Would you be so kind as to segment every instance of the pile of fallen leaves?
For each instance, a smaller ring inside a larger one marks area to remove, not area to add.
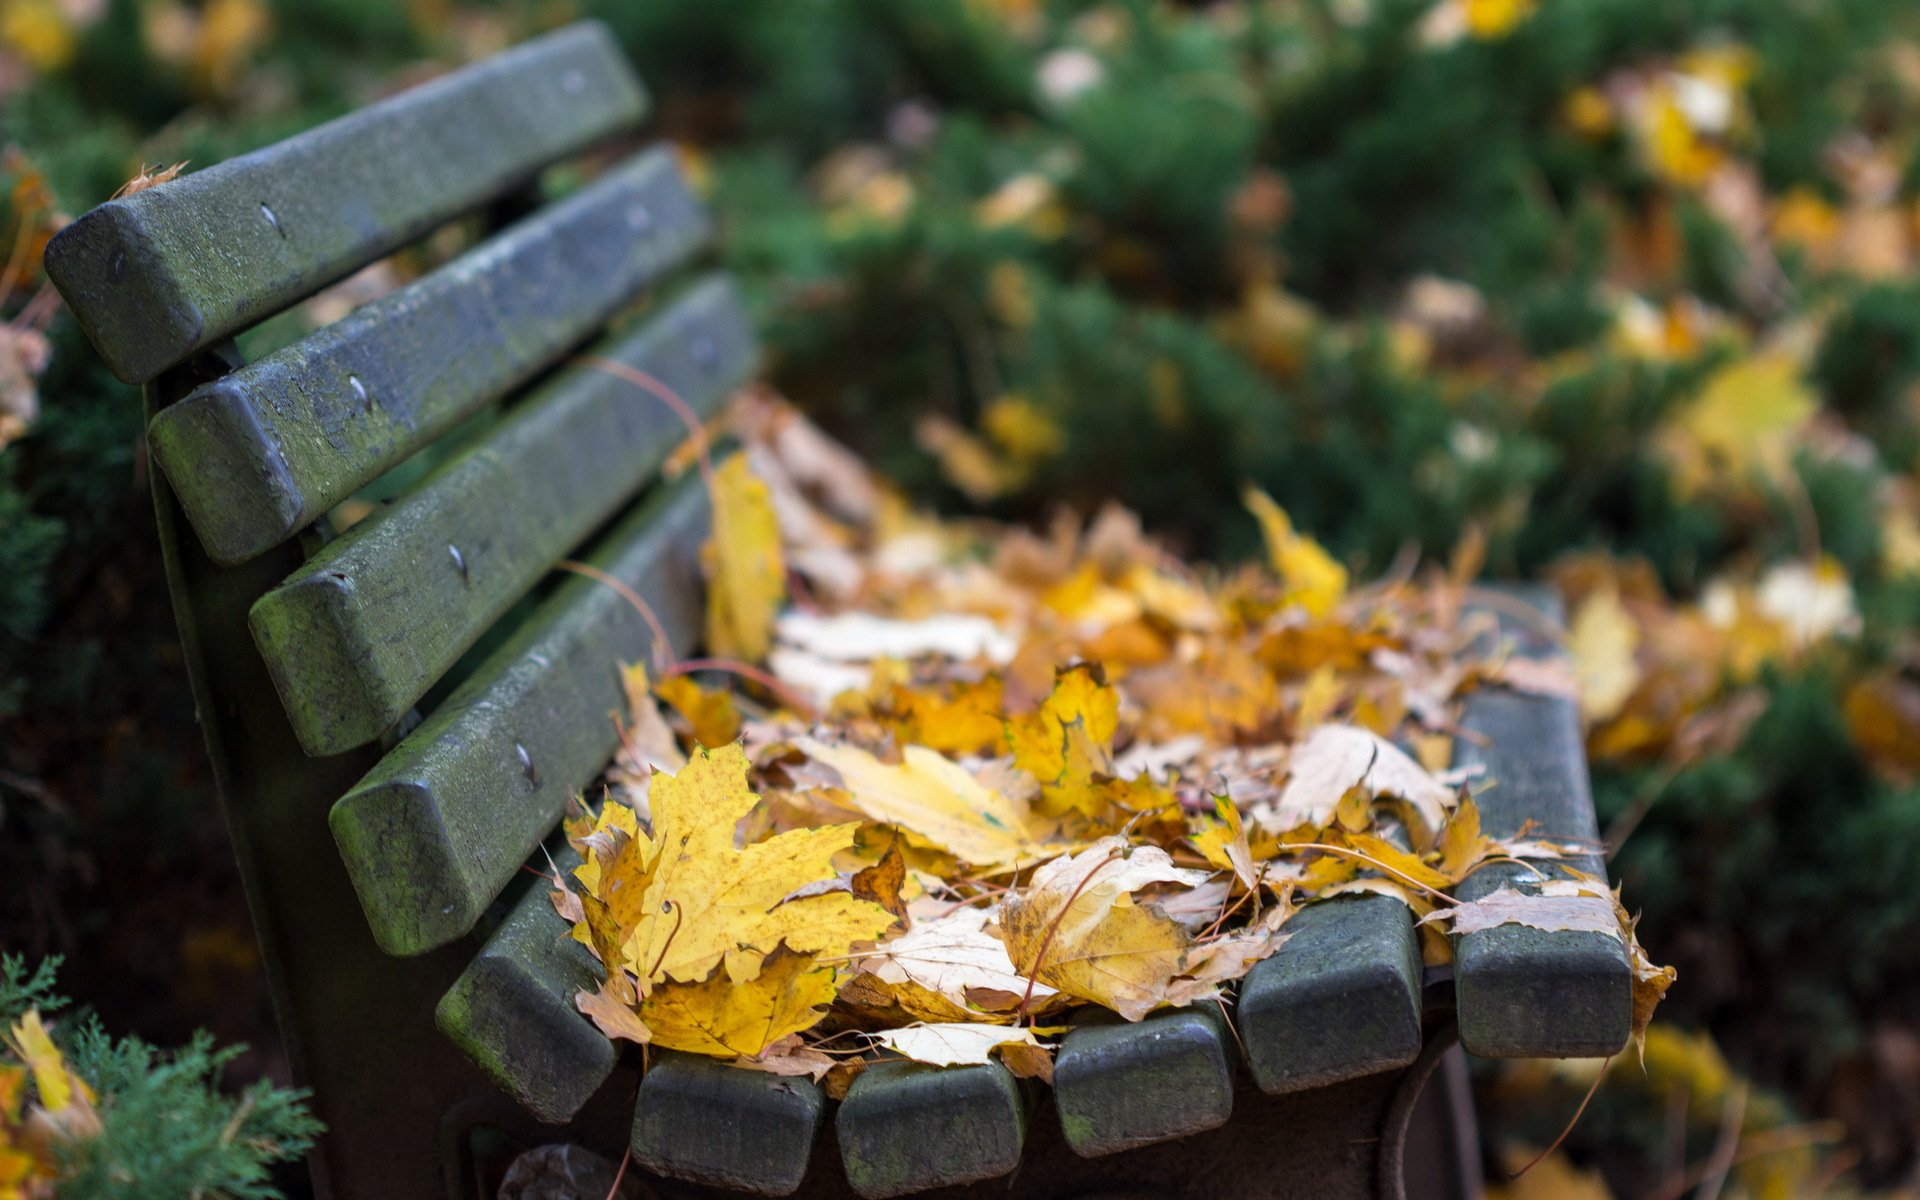
[[[1450,770],[1462,698],[1489,686],[1570,693],[1572,673],[1508,658],[1472,578],[1480,564],[1469,542],[1448,569],[1381,579],[1361,588],[1265,494],[1246,496],[1266,538],[1267,563],[1226,570],[1195,568],[1168,556],[1127,513],[1110,507],[1088,523],[1064,515],[1045,534],[917,514],[787,406],[750,393],[729,418],[745,452],[705,471],[714,504],[707,642],[721,658],[631,665],[624,744],[598,810],[569,823],[581,863],[556,878],[555,907],[605,968],[604,984],[578,1004],[610,1036],[844,1084],[879,1051],[946,1066],[1000,1060],[1018,1075],[1046,1077],[1067,1010],[1091,1003],[1136,1021],[1158,1008],[1228,1004],[1227,986],[1281,947],[1301,906],[1357,891],[1396,896],[1418,917],[1427,961],[1447,962],[1453,932],[1513,922],[1619,936],[1640,977],[1637,1033],[1673,977],[1647,960],[1606,882],[1558,863],[1535,885],[1463,903],[1449,893],[1483,862],[1568,859],[1595,847],[1482,833],[1466,772]]]

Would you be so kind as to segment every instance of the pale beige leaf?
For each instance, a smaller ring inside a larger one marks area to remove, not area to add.
[[[1376,796],[1394,796],[1406,801],[1425,823],[1429,835],[1441,828],[1454,801],[1453,793],[1401,750],[1370,731],[1353,725],[1331,724],[1318,727],[1293,752],[1288,764],[1289,779],[1276,801],[1254,811],[1255,822],[1270,833],[1285,833],[1302,826],[1323,826],[1330,822],[1343,795],[1358,785]]]
[[[981,658],[1000,666],[1011,660],[1017,648],[1016,640],[982,616],[952,613],[916,620],[900,620],[859,612],[824,615],[795,611],[785,613],[776,622],[775,633],[780,642],[832,662],[864,662],[879,658],[911,659],[929,656],[969,661]]]
[[[864,969],[889,984],[912,983],[943,996],[962,1009],[974,1009],[968,993],[981,991],[1021,996],[1030,992],[1035,1003],[1057,994],[1055,988],[1029,980],[1015,970],[1005,943],[986,930],[993,910],[970,905],[933,920],[917,921],[909,931],[883,943],[861,960]]]
[[[939,1066],[979,1065],[989,1063],[996,1048],[1005,1045],[1041,1046],[1037,1034],[1057,1035],[1065,1030],[1058,1028],[1013,1027],[978,1023],[951,1023],[913,1026],[885,1031],[873,1035],[877,1043],[918,1062]]]
[[[1430,913],[1421,923],[1447,921],[1455,934],[1463,935],[1512,923],[1548,932],[1589,932],[1622,939],[1622,930],[1610,897],[1583,893],[1531,894],[1505,885],[1482,898]]]

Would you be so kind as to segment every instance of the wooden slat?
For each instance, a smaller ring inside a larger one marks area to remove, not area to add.
[[[635,1161],[654,1174],[761,1196],[788,1196],[799,1190],[827,1107],[821,1088],[806,1077],[785,1077],[739,1068],[709,1057],[664,1050],[655,1054],[640,1086],[630,1142]]]
[[[644,622],[623,597],[602,583],[576,576],[555,590],[522,628],[331,809],[330,825],[375,937],[390,954],[418,954],[465,934],[557,820],[570,796],[579,794],[607,764],[618,741],[613,715],[625,713],[618,673],[622,663],[647,661],[652,640]],[[707,497],[698,479],[688,477],[649,500],[616,527],[589,561],[634,587],[658,616],[677,653],[685,653],[697,635],[702,613],[699,549],[709,530]]]
[[[1472,1054],[1497,1057],[1599,1057],[1617,1052],[1626,1043],[1631,1023],[1631,974],[1623,946],[1616,938],[1590,933],[1548,932],[1521,926],[1502,926],[1455,938],[1455,986],[1461,1044]],[[1462,724],[1473,735],[1457,742],[1460,765],[1482,765],[1485,774],[1473,786],[1486,833],[1512,837],[1531,822],[1530,835],[1599,846],[1578,712],[1571,700],[1488,689],[1471,698]],[[1517,652],[1534,658],[1560,654],[1555,640],[1542,629],[1563,623],[1558,598],[1541,588],[1519,593],[1540,615],[1531,622],[1500,612],[1502,634],[1514,640]],[[1503,884],[1560,873],[1558,864],[1538,863],[1531,869],[1500,863],[1476,871],[1458,890],[1463,899],[1477,899]],[[1564,864],[1604,879],[1605,861],[1595,852]]]
[[[609,33],[599,23],[584,21],[279,143],[94,209],[63,230],[47,247],[46,269],[100,354],[122,381],[142,383],[206,347],[276,312],[533,176],[541,168],[639,122],[647,98]]]
[[[1074,1152],[1084,1157],[1102,1156],[1218,1128],[1229,1120],[1233,1108],[1234,1068],[1220,1011],[1208,1002],[1205,1007],[1157,1012],[1134,1024],[1116,1020],[1085,1024],[1068,1033],[1056,1058],[1054,1096],[1065,1140]]]
[[[575,994],[597,989],[602,976],[589,951],[569,936],[568,927],[551,906],[548,887],[537,882],[515,904],[507,917],[436,1006],[436,1024],[499,1085],[542,1121],[561,1123],[573,1117],[612,1072],[618,1057],[615,1046],[576,1009]],[[565,849],[554,858],[564,872],[578,865],[579,858]]]
[[[346,532],[253,607],[250,624],[299,739],[311,755],[336,754],[373,740],[400,718],[509,607],[654,473],[688,430],[658,398],[601,370],[582,364],[571,367],[524,402],[501,428],[445,466],[388,512]],[[699,286],[640,332],[596,353],[645,371],[675,390],[704,418],[752,371],[753,347],[749,322],[731,285],[716,277]]]
[[[656,148],[429,275],[276,353],[201,388],[157,417],[148,431],[153,451],[212,558],[229,563],[243,561],[288,538],[484,404],[502,397],[594,331],[611,313],[688,256],[709,235],[710,222],[682,178],[670,151]]]
[[[1422,1046],[1420,990],[1423,971],[1410,912],[1397,898],[1357,894],[1309,904],[1287,922],[1291,937],[1274,956],[1256,965],[1241,985],[1238,1022],[1255,1082],[1270,1095],[1300,1091],[1407,1066],[1417,1058]]]
[[[937,1187],[996,1178],[1010,1173],[1018,1166],[1025,1139],[1026,1107],[1016,1080],[999,1064],[946,1068],[888,1061],[868,1068],[853,1084],[836,1114],[836,1131],[847,1178],[854,1192],[867,1200],[879,1200]]]

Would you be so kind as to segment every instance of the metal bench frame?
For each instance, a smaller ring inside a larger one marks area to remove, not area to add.
[[[622,1056],[573,1007],[597,968],[554,918],[527,862],[566,854],[553,825],[612,755],[619,662],[643,660],[653,634],[614,592],[584,578],[542,584],[555,561],[578,553],[644,594],[680,654],[697,638],[706,504],[696,481],[654,478],[683,431],[659,405],[570,355],[583,347],[663,379],[704,413],[753,372],[754,343],[738,297],[719,275],[664,295],[659,286],[710,237],[710,224],[666,151],[644,152],[544,208],[532,184],[542,168],[636,127],[647,100],[604,27],[583,22],[279,144],[92,210],[52,241],[47,270],[115,374],[144,386],[156,514],[186,662],[294,1071],[330,1130],[310,1160],[321,1196],[472,1196],[503,1157],[542,1142],[575,1141],[616,1157],[625,1146],[666,1195],[718,1187],[777,1195],[1006,1194],[1010,1174],[1023,1194],[1374,1196],[1473,1194],[1478,1164],[1454,1034],[1476,1054],[1550,1056],[1611,1054],[1627,1038],[1630,972],[1614,940],[1509,927],[1459,938],[1452,971],[1423,971],[1406,909],[1387,897],[1342,898],[1300,913],[1294,938],[1239,988],[1234,1033],[1215,1014],[1167,1010],[1136,1024],[1088,1021],[1065,1038],[1051,1091],[1019,1083],[997,1066],[944,1071],[890,1063],[868,1071],[835,1109],[816,1087],[684,1055]],[[1577,718],[1566,702],[1487,692],[1468,711],[1496,788],[1481,799],[1488,830],[1594,838]],[[463,256],[287,348],[243,364],[232,336],[464,213],[490,211],[493,237]],[[336,534],[327,514],[361,488],[435,443],[452,451],[379,514]],[[657,296],[637,333],[617,319],[644,296]],[[1528,654],[1554,652],[1524,623],[1511,628]],[[1500,867],[1470,881],[1478,891],[1518,872]]]

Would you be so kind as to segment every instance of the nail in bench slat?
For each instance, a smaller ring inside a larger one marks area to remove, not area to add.
[[[1470,1053],[1494,1057],[1599,1057],[1617,1052],[1630,1036],[1631,974],[1622,943],[1603,934],[1544,931],[1509,924],[1455,938],[1455,986],[1461,1042]],[[1487,745],[1462,737],[1456,752],[1461,765],[1483,764],[1485,773],[1473,785],[1487,834],[1513,836],[1531,819],[1531,836],[1599,845],[1577,707],[1567,699],[1487,689],[1470,698],[1463,725]],[[1462,899],[1478,899],[1502,885],[1528,879],[1529,873],[1514,865],[1496,864],[1477,871],[1458,890]],[[1537,629],[1502,612],[1502,634],[1517,641],[1517,652],[1536,658],[1559,653],[1553,642]],[[1534,606],[1543,621],[1562,624],[1558,598],[1541,588],[1514,593]],[[1597,853],[1570,860],[1570,865],[1604,879],[1605,861]],[[1559,868],[1543,862],[1538,870],[1551,875]]]
[[[315,755],[336,754],[373,740],[400,718],[510,606],[652,475],[688,431],[670,409],[634,385],[585,364],[570,368],[523,403],[498,430],[442,468],[394,507],[345,533],[254,606],[249,623],[303,748]],[[640,332],[599,353],[645,371],[674,389],[703,418],[752,371],[753,349],[749,323],[730,284],[712,278]]]
[[[1205,1008],[1157,1011],[1136,1024],[1117,1021],[1085,1024],[1068,1033],[1056,1057],[1054,1096],[1066,1142],[1077,1155],[1093,1158],[1214,1129],[1226,1123],[1232,1114],[1234,1071],[1220,1012],[1207,1001]]]
[[[805,1077],[782,1077],[732,1066],[714,1058],[671,1051],[656,1052],[641,1085],[632,1128],[631,1145],[636,1163],[654,1173],[689,1182],[765,1196],[791,1196],[802,1183],[825,1112],[825,1098],[820,1087]]]
[[[640,122],[647,98],[610,34],[601,24],[581,22],[292,138],[101,206],[80,217],[49,244],[45,266],[93,344],[119,379],[139,384],[532,177],[538,170]]]
[[[1241,986],[1238,1009],[1239,1027],[1255,1082],[1267,1093],[1280,1094],[1324,1086],[1410,1065],[1422,1048],[1420,989],[1421,959],[1410,912],[1397,898],[1375,895],[1349,895],[1309,904],[1286,923],[1292,937],[1271,957],[1255,965]]]
[[[610,1075],[618,1058],[615,1046],[576,1009],[575,994],[599,987],[600,970],[585,947],[574,941],[552,907],[548,887],[537,882],[522,897],[436,1007],[437,1026],[508,1092],[540,1119],[554,1124],[571,1118]],[[580,862],[569,849],[556,856],[556,864],[567,873]]]
[[[708,236],[711,224],[682,179],[670,150],[645,153],[449,264],[294,344],[201,388],[158,415],[148,431],[152,448],[210,556],[223,563],[241,562],[285,540],[480,407],[509,393],[603,323],[617,309],[693,252]]]
[[[581,792],[605,766],[618,742],[612,715],[626,711],[618,674],[621,663],[647,661],[651,639],[645,623],[624,598],[601,582],[575,577],[560,585],[516,635],[332,808],[330,825],[376,940],[391,954],[418,954],[465,934],[558,819],[569,797]],[[620,523],[589,561],[628,583],[648,601],[680,654],[697,638],[702,613],[699,548],[709,531],[707,498],[699,480],[689,477],[665,489]]]
[[[854,1191],[866,1200],[878,1200],[942,1186],[974,1182],[1010,1174],[1018,1165],[1025,1138],[1025,1106],[1017,1081],[999,1064],[943,1068],[905,1062],[888,1062],[869,1067],[854,1083],[837,1112],[836,1127],[845,1173]]]

